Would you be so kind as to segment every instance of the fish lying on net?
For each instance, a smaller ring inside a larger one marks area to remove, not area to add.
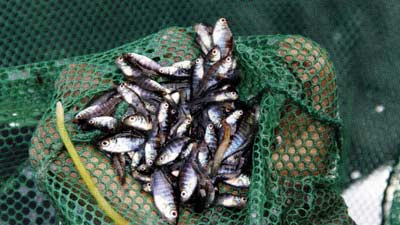
[[[195,25],[196,40],[203,53],[197,60],[177,62],[169,66],[162,66],[148,57],[134,53],[125,53],[116,59],[116,64],[125,76],[126,80],[116,88],[104,94],[75,116],[75,122],[104,131],[107,135],[98,142],[99,149],[109,154],[116,169],[121,178],[121,183],[125,182],[125,168],[128,164],[130,172],[134,178],[143,184],[142,189],[153,194],[155,207],[168,222],[175,223],[178,217],[178,208],[180,204],[192,204],[199,210],[215,204],[227,207],[242,207],[246,205],[246,196],[218,193],[218,183],[222,182],[238,188],[248,188],[250,184],[249,174],[251,162],[249,153],[257,127],[256,114],[256,106],[250,107],[238,100],[239,96],[235,88],[238,83],[238,77],[236,69],[237,62],[233,54],[233,40],[232,33],[225,18],[220,18],[213,28],[202,24]],[[118,119],[112,116],[120,102],[126,102],[129,106],[124,116]],[[178,197],[173,193],[179,193]]]

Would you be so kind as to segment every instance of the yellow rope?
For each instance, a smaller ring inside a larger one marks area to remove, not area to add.
[[[116,225],[123,225],[130,223],[125,219],[117,212],[116,212],[101,194],[94,183],[89,173],[84,166],[72,142],[71,141],[64,125],[64,110],[61,102],[57,102],[56,111],[56,119],[57,129],[64,144],[75,166],[87,187],[92,196],[94,197],[97,202],[99,206],[106,214],[109,217],[113,220]]]

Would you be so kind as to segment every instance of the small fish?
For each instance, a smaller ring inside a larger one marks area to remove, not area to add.
[[[218,46],[221,50],[221,54],[223,58],[226,56],[232,51],[233,47],[233,36],[228,24],[227,20],[224,18],[220,18],[216,23],[213,30],[212,34],[212,38],[214,45]]]
[[[129,134],[118,134],[114,136],[104,139],[98,143],[100,149],[107,152],[116,153],[122,153],[131,151],[135,151],[139,150],[144,143],[145,139],[142,137],[136,136]]]
[[[197,97],[199,94],[200,85],[202,80],[204,76],[204,59],[201,57],[200,57],[195,60],[195,62],[193,68],[192,82],[192,86],[191,86],[193,94]]]
[[[118,68],[123,72],[126,77],[131,78],[138,77],[142,75],[142,71],[140,69],[133,65],[129,65],[129,64],[126,59],[122,56],[119,56],[116,60],[115,62]]]
[[[186,69],[187,70],[191,68],[192,66],[192,62],[189,60],[183,60],[185,61],[181,61],[173,63],[172,66],[175,67],[182,69]]]
[[[129,157],[131,160],[131,167],[132,169],[136,169],[140,164],[141,160],[142,162],[143,156],[144,156],[143,151],[132,151],[127,153]]]
[[[125,83],[122,83],[118,86],[117,91],[121,94],[123,98],[127,103],[135,108],[135,110],[141,113],[146,116],[150,115],[149,114],[145,108],[143,101],[140,98],[135,92],[128,88],[128,84],[124,82]]]
[[[161,67],[158,71],[159,73],[163,75],[172,76],[178,78],[186,78],[190,77],[190,74],[188,70],[186,69],[179,68],[174,66],[168,66],[164,67]]]
[[[248,188],[250,185],[250,180],[249,176],[248,176],[244,174],[241,174],[237,177],[236,177],[222,181],[225,183],[232,186],[240,188]]]
[[[163,147],[162,151],[156,161],[156,165],[160,166],[163,165],[167,164],[173,161],[178,157],[182,150],[190,140],[190,138],[186,137],[181,137],[183,138],[179,138],[173,139]]]
[[[239,119],[240,119],[244,112],[242,111],[244,110],[236,110],[225,119],[228,124],[230,125],[231,129],[231,133],[235,134],[234,133],[236,132],[237,123]]]
[[[203,24],[199,23],[200,24],[196,24],[194,28],[195,28],[196,36],[197,34],[196,39],[200,46],[204,54],[207,54],[212,47],[213,43],[213,41],[211,36],[212,28],[209,27]]]
[[[217,173],[218,177],[221,177],[225,179],[228,179],[236,177],[241,173],[241,169],[236,167],[238,166],[236,165],[230,165],[222,164],[218,170]]]
[[[171,92],[171,90],[167,88],[166,88],[156,81],[144,76],[142,76],[135,78],[134,81],[137,85],[146,90],[161,93],[164,95],[170,94]]]
[[[243,208],[247,203],[247,197],[243,196],[239,196],[224,194],[222,194],[218,196],[216,200],[216,204],[219,205],[232,208]]]
[[[211,66],[215,63],[219,61],[220,59],[221,61],[221,51],[218,46],[215,46],[207,53],[206,58],[208,60],[208,64]]]
[[[147,166],[144,162],[143,164],[141,164],[137,167],[137,171],[145,173],[148,173],[150,171],[151,167]]]
[[[182,137],[188,131],[190,126],[192,122],[192,118],[189,114],[189,116],[184,117],[177,122],[176,125],[171,128],[170,132],[170,136],[173,137]]]
[[[94,117],[90,119],[89,119],[88,123],[93,126],[97,128],[104,129],[110,131],[114,130],[116,129],[118,125],[118,121],[114,117],[108,116],[101,116],[99,117]]]
[[[251,114],[246,117],[248,118],[243,118],[243,121],[241,122],[237,131],[233,136],[231,140],[231,142],[227,149],[224,153],[223,159],[225,159],[230,156],[239,151],[240,151],[249,145],[255,135],[256,131],[255,120],[255,114]]]
[[[146,57],[148,56],[141,55],[134,53],[125,53],[123,56],[131,63],[137,66],[145,73],[149,74],[153,74],[155,75],[161,66],[156,62],[150,58]]]
[[[127,88],[131,89],[133,91],[141,98],[145,100],[155,100],[159,102],[163,100],[162,99],[160,96],[153,92],[146,90],[135,84],[129,83],[127,84]]]
[[[124,156],[121,154],[113,153],[112,156],[112,165],[117,171],[118,175],[120,178],[121,184],[124,184],[125,182],[125,177],[126,179],[125,172],[125,166],[126,164]]]
[[[157,115],[158,126],[160,141],[160,145],[163,145],[167,139],[167,137],[169,130],[169,122],[168,117],[170,105],[166,102],[162,102],[159,107],[159,109]]]
[[[197,100],[195,100],[191,103],[194,105],[197,105],[203,103],[220,102],[237,100],[239,96],[238,95],[235,91],[231,91],[233,92],[221,92],[214,95],[208,96],[205,97]]]
[[[184,165],[180,173],[179,182],[180,198],[182,202],[185,202],[189,200],[194,192],[197,185],[197,175],[195,171],[192,166],[192,163],[189,159]]]
[[[167,89],[171,90],[171,92],[174,91],[178,91],[180,90],[189,88],[191,86],[186,82],[165,82],[160,84],[162,85],[162,86]]]
[[[223,115],[223,113],[219,106],[213,105],[208,108],[207,113],[209,118],[214,125],[215,127],[220,128],[222,127],[221,123]]]
[[[152,193],[152,189],[151,182],[147,183],[145,183],[142,185],[142,189],[143,191],[148,193]]]
[[[152,180],[151,184],[153,195],[154,202],[155,206],[164,218],[170,223],[175,224],[178,216],[178,212],[174,197],[174,191],[169,181],[161,170],[155,170],[152,176]]]
[[[120,103],[122,99],[121,100],[121,95],[117,94],[116,95],[114,91],[106,93],[102,96],[91,105],[88,107],[79,112],[75,117],[76,120],[82,120],[89,119],[94,117],[105,116],[111,115],[115,110],[116,105]]]
[[[132,115],[123,120],[123,124],[124,124],[135,129],[144,131],[148,131],[152,129],[152,122],[145,116],[138,114],[134,114],[136,115]]]
[[[193,143],[189,143],[184,150],[183,149],[180,155],[180,158],[183,159],[187,158],[190,154],[191,154],[192,150],[196,144],[195,142],[191,142]]]
[[[199,149],[197,157],[199,165],[203,168],[206,168],[208,164],[210,158],[209,155],[209,150],[206,143],[204,142],[203,142],[199,145]]]
[[[214,125],[210,123],[210,124],[207,125],[204,137],[204,140],[208,147],[210,151],[214,154],[217,148],[218,143],[216,142],[218,141],[217,138],[215,130]]]
[[[133,170],[131,174],[132,174],[132,177],[139,181],[147,183],[150,183],[151,181],[151,176],[144,175],[140,173],[136,170]]]
[[[145,159],[146,165],[150,167],[153,166],[155,160],[157,156],[157,154],[159,147],[159,139],[157,133],[158,130],[155,126],[154,128],[149,135],[148,139],[145,145]]]

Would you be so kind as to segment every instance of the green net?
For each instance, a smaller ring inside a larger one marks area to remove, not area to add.
[[[243,79],[239,86],[240,94],[245,99],[263,92],[259,130],[253,152],[253,167],[248,206],[241,210],[232,210],[221,207],[211,208],[201,213],[196,213],[188,208],[181,208],[179,222],[183,224],[216,223],[224,224],[245,221],[253,224],[272,223],[351,224],[352,220],[348,217],[345,206],[335,187],[338,175],[336,170],[339,151],[339,136],[340,120],[337,113],[337,104],[335,74],[331,63],[325,51],[314,42],[300,36],[283,35],[238,37],[235,43],[239,66]],[[33,79],[38,84],[47,79],[55,79],[45,83],[54,82],[54,86],[46,88],[47,92],[53,91],[52,96],[45,101],[47,110],[40,120],[39,124],[32,138],[29,152],[31,163],[36,172],[37,180],[59,211],[63,221],[73,224],[79,224],[85,221],[91,224],[103,224],[113,222],[98,207],[96,203],[85,187],[70,158],[65,150],[55,127],[54,105],[56,101],[62,101],[66,111],[67,128],[86,167],[90,172],[98,188],[115,209],[132,222],[142,224],[149,224],[162,222],[154,206],[150,195],[142,191],[139,183],[129,176],[125,185],[121,185],[109,159],[98,151],[88,140],[84,133],[71,121],[74,115],[85,106],[95,95],[108,89],[120,82],[123,76],[114,64],[115,58],[123,52],[135,52],[149,56],[164,66],[177,61],[192,60],[200,53],[194,43],[194,32],[190,29],[173,27],[129,44],[101,53],[65,60],[47,62],[15,68],[16,73],[34,73],[40,71],[41,80]],[[27,120],[26,114],[30,114],[38,105],[30,101],[25,104],[25,111],[17,114]],[[7,69],[2,76],[9,78],[12,74]],[[37,90],[30,93],[28,88],[24,95],[33,95]],[[32,110],[26,110],[30,106]]]
[[[53,224],[54,220],[69,223],[84,221],[91,217],[91,223],[109,221],[96,206],[83,186],[61,144],[54,126],[54,101],[63,98],[69,118],[95,95],[94,86],[104,91],[112,85],[110,81],[119,82],[121,75],[110,61],[123,51],[136,51],[152,57],[159,57],[160,62],[169,63],[177,59],[194,58],[198,53],[187,46],[180,51],[181,41],[158,41],[159,34],[133,41],[172,25],[190,26],[197,22],[212,23],[221,16],[227,17],[237,40],[237,53],[244,77],[240,93],[245,99],[260,90],[267,92],[262,100],[264,116],[263,121],[271,121],[270,125],[263,122],[257,141],[264,144],[255,146],[253,186],[248,192],[251,196],[249,206],[245,211],[232,214],[231,210],[209,212],[203,216],[230,214],[226,217],[212,218],[224,222],[231,215],[252,221],[277,221],[325,224],[346,217],[344,205],[338,193],[354,181],[350,175],[354,170],[361,173],[361,179],[380,166],[398,158],[400,125],[397,114],[400,110],[398,101],[399,69],[396,62],[398,56],[399,16],[400,5],[394,0],[367,2],[359,0],[349,1],[330,0],[317,2],[273,1],[230,2],[188,1],[185,5],[180,1],[104,1],[100,3],[93,1],[79,1],[59,2],[43,0],[27,2],[0,2],[0,114],[0,224],[29,224],[25,218],[29,215],[37,215],[34,224]],[[88,147],[82,146],[79,155],[94,166],[90,173],[96,177],[99,189],[104,184],[103,195],[120,208],[128,206],[131,214],[139,207],[153,209],[152,204],[138,204],[136,191],[128,201],[120,192],[132,193],[135,187],[116,188],[112,185],[115,174],[109,174],[102,180],[108,161],[92,163],[86,154]],[[302,44],[297,35],[286,41],[289,36],[252,36],[278,33],[304,35],[318,42],[327,49],[337,69],[339,98],[329,88],[336,83],[328,79],[332,69],[327,58],[301,52],[309,46],[317,47],[306,38]],[[344,140],[340,153],[336,145],[337,125],[335,115],[339,110],[344,121]],[[387,220],[396,223],[399,194],[395,191],[392,214],[386,212]],[[74,142],[90,139],[78,133],[78,129],[70,124],[68,128],[73,132]],[[28,203],[38,197],[45,199],[45,207],[36,212],[38,206]],[[37,194],[33,197],[13,187],[17,184]],[[179,39],[186,35],[188,43],[193,43],[192,34],[184,35],[181,31]],[[34,168],[24,163],[28,157],[28,148]],[[108,50],[117,46],[122,47],[104,53],[88,55]],[[378,111],[376,106],[384,106],[384,111]],[[90,149],[90,154],[97,154],[95,149]],[[33,171],[28,177],[24,171]],[[53,206],[47,207],[48,199]],[[144,202],[152,202],[142,197]]]

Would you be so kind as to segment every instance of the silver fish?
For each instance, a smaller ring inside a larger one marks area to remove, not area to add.
[[[233,136],[230,144],[224,153],[223,159],[225,159],[230,156],[239,151],[240,151],[246,147],[247,147],[253,138],[255,133],[255,115],[251,114],[244,118],[243,117],[243,121],[241,122],[237,131]]]
[[[135,108],[135,110],[146,116],[150,115],[149,114],[145,108],[143,101],[140,98],[135,92],[128,88],[128,84],[126,83],[121,83],[118,87],[117,89],[120,94],[121,94],[123,98],[127,103]]]
[[[207,53],[206,57],[208,61],[208,64],[211,65],[212,65],[220,60],[221,60],[221,51],[218,46],[215,46]]]
[[[212,34],[212,38],[214,45],[218,46],[221,50],[221,54],[223,58],[226,56],[232,51],[233,47],[233,36],[228,24],[227,20],[224,18],[220,18],[216,23],[213,30]]]
[[[175,224],[178,216],[178,212],[174,197],[174,192],[172,187],[169,181],[161,170],[155,170],[152,176],[152,180],[151,184],[153,193],[153,197],[155,206],[164,218],[170,223]]]
[[[133,84],[129,83],[128,85],[127,83],[127,88],[131,89],[133,91],[141,98],[145,100],[150,100],[148,99],[159,101],[163,100],[162,99],[160,96],[153,92],[146,90],[135,84]]]
[[[248,176],[244,174],[241,174],[237,177],[236,177],[222,181],[225,183],[232,186],[240,188],[248,188],[250,185],[250,180],[249,176]]]
[[[114,117],[108,116],[99,116],[101,117],[96,117],[89,119],[88,123],[93,126],[101,129],[112,130],[116,129],[118,125],[118,121]]]
[[[212,153],[216,153],[215,152],[217,148],[217,138],[215,130],[214,125],[210,123],[210,124],[207,125],[204,137],[204,141],[205,141],[209,149]]]
[[[240,208],[244,207],[247,203],[247,197],[243,196],[239,196],[223,194],[224,195],[219,195],[216,200],[216,204],[219,205],[232,208]]]
[[[133,170],[131,174],[132,174],[132,177],[139,181],[147,183],[151,182],[151,176],[148,176],[140,173],[136,170]]]
[[[194,94],[194,96],[198,96],[199,92],[200,84],[204,76],[204,59],[201,57],[200,57],[195,60],[195,61],[193,69],[192,82],[192,91]]]
[[[134,115],[132,115],[123,120],[123,123],[128,126],[134,128],[138,130],[148,131],[152,129],[152,122],[145,116],[138,114]]]
[[[187,158],[191,153],[193,148],[196,143],[194,142],[190,143],[189,143],[184,150],[183,149],[180,155],[180,158],[183,159]]]
[[[166,88],[156,81],[151,79],[147,77],[141,76],[142,77],[135,78],[134,81],[137,85],[146,90],[157,92],[164,94],[164,95],[172,93],[170,92],[172,91]]]
[[[165,145],[157,160],[156,161],[156,165],[160,166],[163,165],[167,164],[173,161],[178,157],[182,150],[190,140],[190,138],[186,137],[181,137],[183,138],[179,138],[173,139],[168,143]]]
[[[208,108],[207,113],[209,118],[214,125],[215,127],[220,128],[222,126],[221,123],[223,115],[223,113],[219,106],[213,105]]]
[[[141,160],[142,162],[143,156],[144,156],[143,151],[132,151],[127,153],[129,157],[131,160],[131,167],[132,169],[136,169],[140,164]]]
[[[238,95],[235,91],[230,91],[232,92],[221,92],[211,96],[207,96],[203,98],[193,101],[193,105],[204,103],[217,102],[231,101],[236,100],[240,97]]]
[[[183,60],[185,61],[181,61],[173,63],[172,66],[175,67],[182,69],[190,69],[192,66],[192,62],[189,60]]]
[[[147,166],[151,166],[153,165],[156,158],[159,147],[159,139],[157,134],[157,130],[155,127],[150,134],[148,140],[145,145],[145,161]]]
[[[75,117],[75,119],[80,120],[90,119],[90,118],[102,116],[107,116],[113,113],[117,104],[121,102],[121,95],[117,94],[116,95],[114,91],[113,92],[109,92],[105,94],[98,99],[93,104],[79,112]]]
[[[126,76],[129,78],[132,77],[138,77],[142,75],[142,71],[138,68],[135,66],[129,65],[129,64],[126,59],[122,56],[119,56],[116,60],[115,62],[117,66],[124,74]]]
[[[189,71],[185,69],[180,68],[173,66],[165,66],[167,67],[162,67],[157,71],[161,74],[176,77],[190,77]]]
[[[179,182],[180,198],[182,202],[185,202],[189,200],[194,192],[197,185],[197,175],[194,169],[193,169],[191,161],[187,161],[184,165],[180,173]]]
[[[99,148],[104,151],[115,153],[122,153],[131,151],[135,151],[139,150],[144,143],[145,139],[142,137],[134,136],[130,134],[119,134],[112,137],[107,138],[99,142]]]
[[[207,54],[212,47],[213,43],[213,41],[211,35],[212,29],[205,25],[200,23],[201,24],[196,24],[194,28],[195,28],[196,35],[197,33],[196,39],[200,46],[204,54]]]
[[[168,114],[170,106],[169,105],[167,102],[162,102],[159,107],[159,109],[157,115],[158,126],[160,138],[160,143],[161,145],[164,144],[167,139],[167,135],[169,131],[169,125]]]
[[[225,121],[230,125],[231,129],[231,133],[235,133],[236,131],[237,124],[238,120],[242,117],[243,113],[244,113],[243,110],[236,110],[226,118]]]
[[[142,189],[143,191],[148,193],[152,193],[152,189],[151,182],[147,183],[145,183],[142,185]]]
[[[148,74],[156,74],[159,69],[161,66],[156,62],[150,58],[146,56],[134,53],[128,53],[124,54],[124,56],[129,62],[139,67],[144,72]]]
[[[204,142],[203,142],[199,145],[198,160],[199,164],[202,168],[206,168],[208,164],[210,158],[209,155],[209,150],[206,143]]]

